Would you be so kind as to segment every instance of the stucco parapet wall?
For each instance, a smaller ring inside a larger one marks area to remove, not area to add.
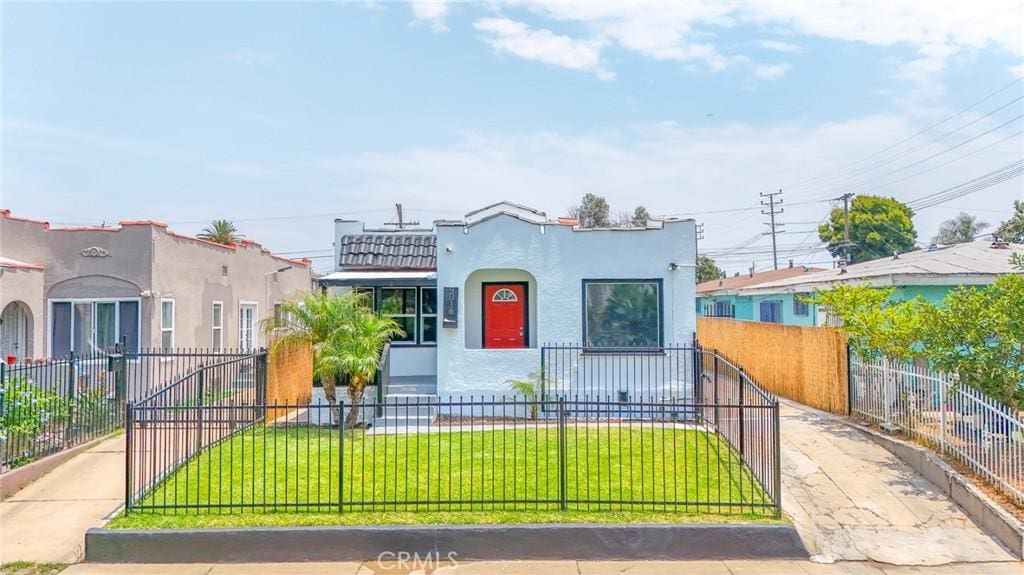
[[[662,220],[651,219],[646,228],[632,227],[583,228],[576,224],[553,220],[535,221],[522,217],[514,213],[504,212],[499,212],[486,217],[469,221],[459,220],[438,220],[434,222],[435,227],[464,227],[468,228],[476,226],[502,216],[507,216],[537,226],[556,226],[569,228],[575,232],[601,232],[634,233],[663,229],[665,225],[694,222],[694,219],[679,219],[673,218]]]
[[[168,224],[153,220],[122,220],[115,226],[102,226],[52,227],[48,221],[31,219],[12,215],[10,209],[2,209],[0,214],[4,219],[38,225],[48,232],[88,232],[117,233],[128,227],[148,226],[155,232],[162,233],[167,236],[187,241],[231,251],[237,251],[237,248],[258,250],[260,254],[294,265],[306,267],[311,266],[311,261],[305,258],[293,259],[275,255],[260,244],[252,240],[242,240],[235,244],[226,245],[175,232],[169,228]]]

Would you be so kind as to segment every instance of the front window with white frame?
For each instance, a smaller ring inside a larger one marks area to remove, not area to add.
[[[78,355],[112,351],[116,344],[123,342],[127,350],[136,352],[139,348],[140,318],[140,299],[51,299],[50,304],[50,355],[54,357],[63,357],[73,351]]]
[[[218,352],[223,350],[224,344],[223,331],[224,313],[224,304],[220,301],[214,301],[212,305],[212,345],[213,351]]]
[[[160,324],[161,330],[161,348],[166,350],[174,347],[175,308],[175,299],[165,298],[161,300]]]

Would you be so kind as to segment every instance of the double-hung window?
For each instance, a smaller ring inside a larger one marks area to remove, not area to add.
[[[417,288],[413,287],[404,288],[381,288],[380,303],[379,309],[381,314],[395,320],[403,331],[403,335],[395,337],[392,341],[399,342],[415,343],[417,339],[416,323],[417,313]]]
[[[175,304],[174,299],[165,298],[161,300],[161,313],[160,317],[161,337],[161,348],[166,350],[174,347]]]
[[[223,324],[224,318],[223,314],[224,306],[223,302],[219,301],[214,301],[212,305],[212,345],[213,351],[218,352],[223,351]]]
[[[89,354],[99,352],[111,351],[116,344],[123,342],[127,350],[134,351],[139,347],[139,303],[138,299],[128,300],[105,299],[101,300],[77,299],[73,300],[51,300],[50,305],[51,315],[50,330],[50,356],[62,357],[73,351],[77,354]]]
[[[809,316],[809,304],[803,299],[809,295],[807,294],[795,294],[793,302],[793,314],[796,316]]]
[[[760,321],[774,323],[782,323],[782,300],[766,300],[760,302],[759,306],[760,316]]]
[[[583,280],[584,317],[583,336],[586,347],[599,348],[632,347],[652,348],[661,346],[663,318],[661,280]]]

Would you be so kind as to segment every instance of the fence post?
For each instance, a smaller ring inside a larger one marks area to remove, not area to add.
[[[780,518],[782,514],[782,503],[781,454],[781,436],[780,413],[780,403],[776,398],[773,407],[774,445],[773,464],[774,482],[773,480],[775,511],[775,517]]]
[[[125,403],[125,435],[126,443],[125,466],[125,513],[130,512],[132,504],[131,496],[132,482],[133,427],[133,413],[132,404],[130,401]]]
[[[196,375],[199,401],[196,407],[197,432],[195,442],[195,453],[199,453],[202,449],[203,439],[203,429],[204,411],[203,407],[205,395],[205,370],[200,368]]]
[[[739,414],[739,452],[742,458],[745,451],[745,429],[744,406],[744,393],[745,385],[744,383],[746,378],[744,368],[740,367],[739,370],[739,406],[738,410]]]
[[[566,415],[565,411],[564,398],[560,397],[558,400],[558,443],[559,465],[559,507],[562,511],[567,509],[567,485],[566,430]]]
[[[76,411],[74,404],[75,386],[76,381],[75,354],[73,350],[69,352],[68,371],[68,382],[66,391],[69,411],[64,440],[64,447],[67,448],[73,436],[74,426],[74,422]]]
[[[891,414],[891,399],[890,384],[892,376],[890,360],[887,356],[883,356],[883,411],[884,427],[888,429],[892,427]]]
[[[719,429],[720,421],[719,392],[719,357],[717,348],[712,350],[713,354],[714,400],[714,420],[716,431]]]
[[[257,363],[256,368],[257,374],[256,383],[257,387],[256,392],[256,397],[254,403],[265,404],[267,391],[268,351],[263,347],[257,356]]]
[[[942,377],[935,378],[938,384],[939,388],[940,420],[940,448],[942,453],[946,452],[947,415],[946,400],[948,391],[945,379]]]

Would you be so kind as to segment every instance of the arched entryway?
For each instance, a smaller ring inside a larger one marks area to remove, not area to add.
[[[18,362],[22,361],[27,357],[32,357],[34,351],[32,347],[33,337],[33,321],[32,314],[27,305],[22,302],[15,301],[7,304],[0,313],[0,357],[5,360],[13,356]]]

